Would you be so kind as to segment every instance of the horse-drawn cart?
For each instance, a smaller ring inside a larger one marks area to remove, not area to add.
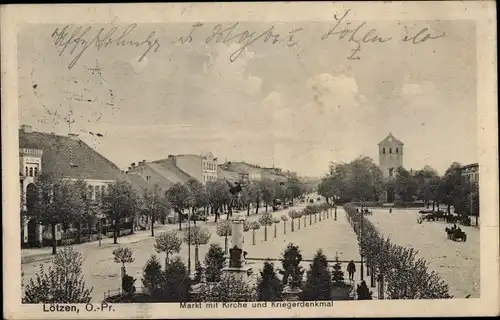
[[[458,241],[459,239],[464,242],[466,242],[467,237],[465,232],[463,231],[459,228],[450,228],[446,227],[445,230],[447,234],[447,238],[454,241]]]

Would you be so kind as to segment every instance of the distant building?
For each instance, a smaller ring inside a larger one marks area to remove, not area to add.
[[[398,168],[403,166],[403,151],[404,144],[390,133],[389,133],[387,137],[381,141],[378,145],[379,153],[379,167],[382,173],[384,179],[390,181],[395,179],[396,173]],[[395,188],[388,186],[385,192],[384,199],[386,203],[391,203],[398,199],[398,196],[395,192]]]
[[[88,186],[88,196],[95,201],[101,201],[111,184],[126,177],[117,166],[79,139],[77,133],[64,136],[33,131],[30,125],[22,125],[19,131],[19,168],[21,204],[21,209],[26,212],[27,218],[22,229],[22,245],[38,246],[43,239],[44,226],[38,224],[28,210],[29,206],[27,193],[34,189],[37,178],[43,173],[52,176],[56,176],[62,179],[77,180],[84,180]]]
[[[460,168],[461,176],[467,181],[471,183],[479,184],[479,164],[477,163],[472,163],[474,164],[465,165]]]
[[[404,144],[393,136],[391,132],[387,137],[378,144],[379,148],[379,166],[382,173],[385,178],[392,177],[396,175],[396,171],[399,167],[403,167],[403,148]]]

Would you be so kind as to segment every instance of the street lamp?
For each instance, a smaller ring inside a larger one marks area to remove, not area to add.
[[[188,208],[188,276],[190,276],[191,272],[191,234],[190,230],[191,220],[190,210]]]
[[[364,218],[363,209],[363,198],[361,198],[361,212],[360,231],[360,238],[362,242],[363,240],[363,222]],[[361,267],[360,269],[361,277],[361,281],[365,280],[364,279],[364,258],[362,252],[360,252]]]

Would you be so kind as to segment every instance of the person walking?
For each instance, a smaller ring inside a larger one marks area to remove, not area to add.
[[[356,272],[356,268],[354,263],[352,259],[348,264],[347,269],[349,276],[349,280],[355,281],[354,280],[354,273]]]

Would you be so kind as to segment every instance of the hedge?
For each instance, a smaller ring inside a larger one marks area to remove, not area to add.
[[[416,259],[418,251],[400,246],[392,243],[389,239],[385,239],[368,219],[356,211],[356,207],[352,204],[345,204],[344,208],[347,214],[349,221],[355,230],[358,237],[360,252],[366,259],[368,265],[375,268],[377,272],[377,277],[382,285],[387,282],[387,295],[389,299],[445,299],[452,298],[448,291],[449,287],[434,271],[428,272],[428,263],[423,259]],[[363,233],[359,232],[361,219],[363,219]]]

